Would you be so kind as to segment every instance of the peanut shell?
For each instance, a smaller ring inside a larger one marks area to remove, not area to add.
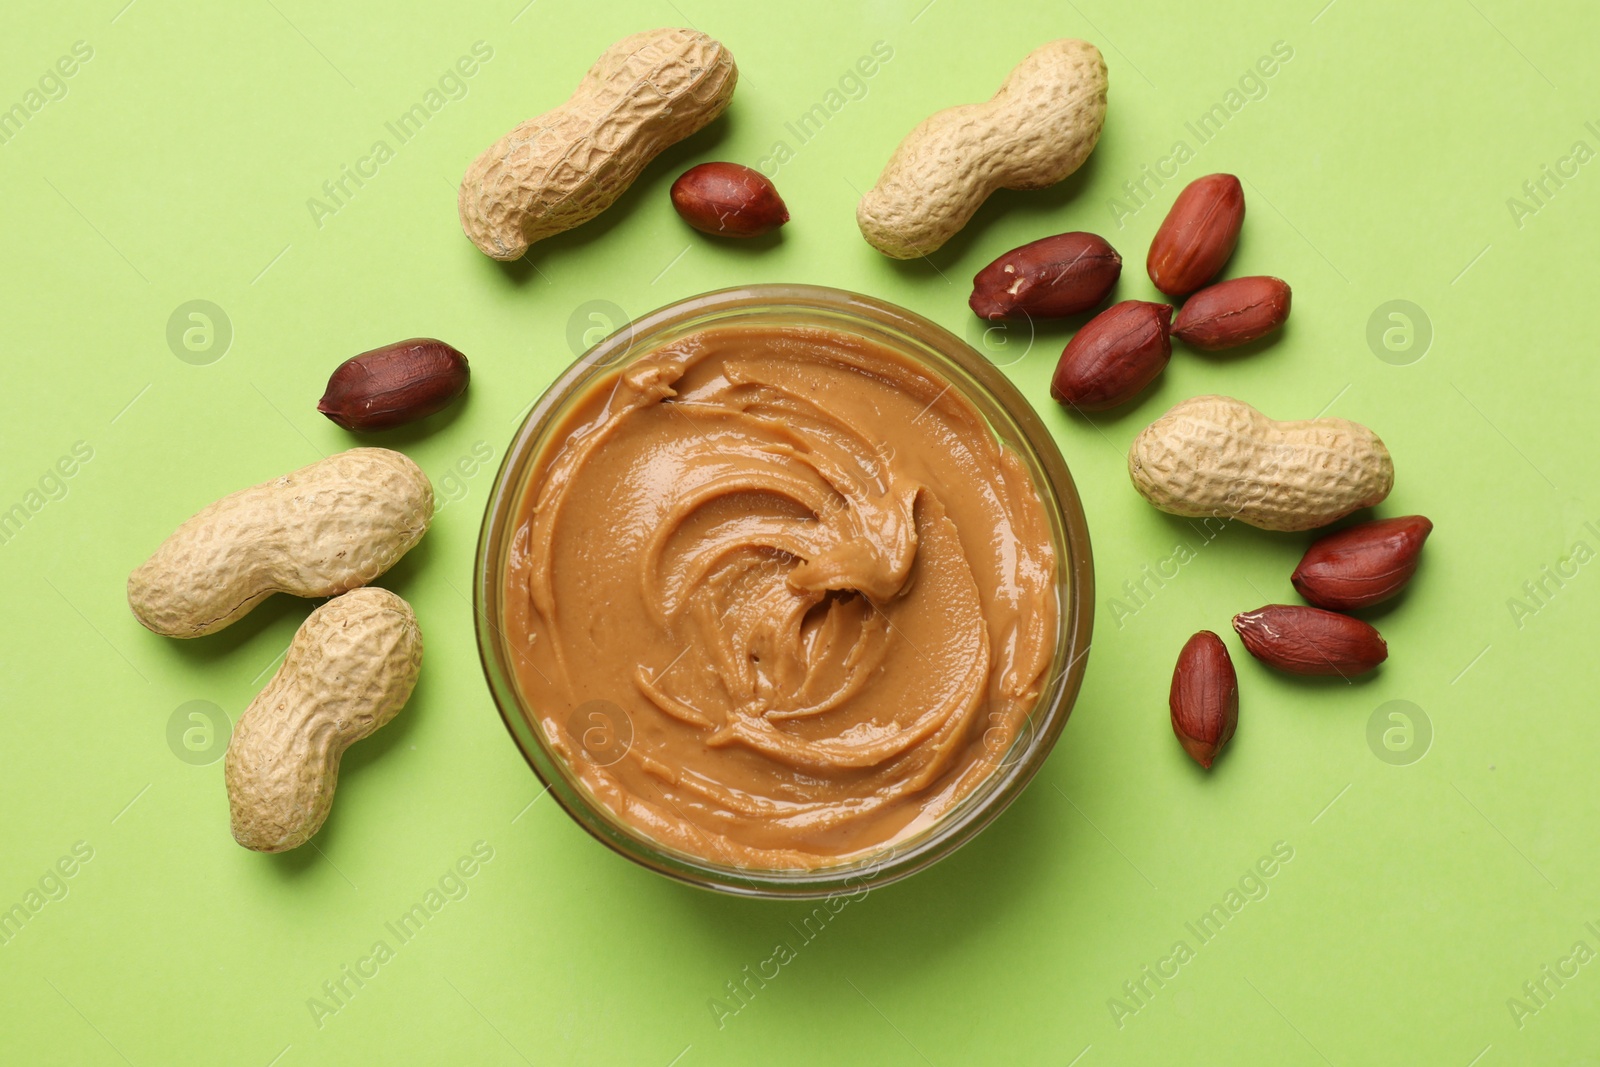
[[[924,119],[898,146],[878,180],[857,205],[857,222],[865,239],[885,255],[902,260],[927,255],[940,247],[965,225],[996,189],[1043,189],[1075,173],[1094,149],[1104,123],[1108,75],[1102,55],[1091,43],[1063,38],[1039,46],[1012,70],[995,96],[987,102],[949,108]]]
[[[232,494],[208,506],[182,524],[128,580],[128,600],[134,615],[148,629],[167,636],[187,638],[213,633],[238,620],[275,591],[311,598],[337,595],[375,580],[421,539],[433,517],[433,491],[427,476],[405,455],[383,448],[358,448],[339,453],[284,476]]]
[[[244,847],[263,852],[281,852],[300,846],[318,831],[331,810],[342,755],[349,746],[387,724],[406,703],[417,681],[422,654],[421,636],[412,609],[402,598],[384,589],[368,587],[349,592],[315,609],[297,632],[278,671],[239,719],[226,753],[225,772],[233,836]]]
[[[481,251],[498,260],[518,260],[532,243],[587,222],[612,205],[661,151],[709,124],[728,106],[738,77],[733,57],[723,45],[697,30],[667,28],[633,34],[604,51],[566,103],[518,125],[483,153],[469,166],[458,192],[458,211],[464,232]]]
[[[1393,487],[1394,471],[1390,453],[1376,434],[1361,424],[1336,417],[1276,422],[1240,400],[1211,394],[1182,401],[1140,433],[1131,446],[1128,459],[1130,476],[1137,490],[1156,508],[1179,516],[1233,518],[1268,530],[1295,531],[1317,528],[1384,499]]]

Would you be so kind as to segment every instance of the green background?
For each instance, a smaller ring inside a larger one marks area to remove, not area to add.
[[[684,0],[323,5],[300,0],[104,0],[91,4],[9,3],[0,40],[0,108],[20,102],[79,40],[94,53],[0,148],[4,203],[0,509],[22,505],[27,521],[1,544],[0,908],[63,886],[0,950],[0,1058],[17,1063],[802,1063],[1600,1063],[1600,962],[1599,918],[1594,636],[1600,613],[1594,417],[1600,387],[1589,318],[1600,202],[1600,76],[1594,6],[1484,0],[1005,4],[951,0],[783,5]],[[1091,422],[1058,410],[1045,391],[1066,330],[977,337],[1041,409],[1081,486],[1097,562],[1096,634],[1082,696],[1056,751],[1015,807],[970,846],[931,870],[848,905],[810,942],[794,932],[810,905],[722,900],[643,872],[594,843],[545,797],[497,718],[478,669],[469,599],[473,546],[489,481],[521,413],[588,340],[630,316],[701,290],[761,280],[825,283],[888,298],[969,336],[968,279],[1004,249],[1064,229],[1102,232],[1127,259],[1120,297],[1155,296],[1140,267],[1151,236],[1181,182],[1221,169],[1244,178],[1250,217],[1229,274],[1277,273],[1295,287],[1294,317],[1281,338],[1230,356],[1183,351],[1142,402]],[[218,734],[182,733],[198,700],[236,719],[273,669],[308,605],[280,596],[222,634],[184,644],[145,633],[125,608],[124,578],[178,522],[209,501],[356,443],[313,409],[329,371],[349,355],[413,334],[444,337],[471,356],[474,384],[458,409],[388,438],[430,472],[444,504],[426,541],[382,581],[413,602],[427,638],[422,683],[398,721],[348,754],[335,812],[312,846],[278,858],[248,853],[230,840]],[[1207,391],[1236,395],[1283,419],[1331,413],[1369,423],[1393,449],[1399,480],[1381,515],[1425,513],[1438,525],[1412,589],[1375,619],[1393,659],[1355,685],[1276,676],[1245,655],[1227,626],[1232,613],[1294,596],[1287,578],[1307,539],[1231,526],[1213,539],[1151,509],[1128,486],[1123,455],[1135,432],[1178,400]],[[504,269],[473,250],[455,221],[454,184],[475,154],[518,121],[559,102],[609,42],[643,28],[688,23],[725,41],[742,72],[728,116],[657,161],[612,211]],[[1080,174],[1047,193],[1001,193],[931,261],[891,263],[861,242],[852,210],[900,137],[933,109],[986,98],[1029,49],[1059,35],[1097,42],[1111,68],[1110,113],[1099,148]],[[779,240],[740,246],[695,235],[670,210],[667,186],[692,161],[761,162],[781,139],[793,150],[775,176],[794,216]],[[1239,668],[1243,710],[1237,737],[1208,776],[1186,759],[1166,721],[1168,673],[1182,641],[1200,627],[1224,632]],[[478,841],[493,856],[408,944],[386,930]],[[406,144],[385,129],[480,40],[493,54]],[[787,129],[881,40],[894,52],[804,145]],[[1279,844],[1293,853],[1206,944],[1187,929]],[[306,1002],[384,939],[394,955],[320,1028]],[[382,138],[394,154],[319,227],[306,203]],[[795,957],[719,1026],[709,1003],[785,940]],[[1195,153],[1147,206],[1109,202],[1182,139]],[[169,345],[168,321],[190,300],[214,302],[217,334]],[[1227,113],[1227,95],[1278,41],[1293,52],[1241,107]],[[1140,1003],[1123,991],[1182,940],[1194,955]],[[1221,102],[1228,122],[1203,146],[1186,125]],[[46,875],[79,841],[93,856],[59,884]]]

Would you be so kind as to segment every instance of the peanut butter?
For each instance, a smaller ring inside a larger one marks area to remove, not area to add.
[[[945,380],[884,344],[807,325],[717,326],[664,346],[601,380],[580,397],[536,459],[508,561],[505,632],[535,724],[597,799],[622,819],[667,846],[716,862],[767,869],[827,867],[880,849],[926,829],[996,771],[1041,693],[1057,642],[1056,560],[1043,501],[1021,458],[999,443],[974,406]]]

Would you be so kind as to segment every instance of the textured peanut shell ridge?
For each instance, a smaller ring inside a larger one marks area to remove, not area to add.
[[[731,102],[738,71],[729,50],[711,37],[690,29],[658,29],[625,37],[602,54],[566,103],[518,125],[477,158],[469,167],[459,189],[458,208],[463,231],[481,251],[498,260],[518,260],[532,243],[587,222],[612,204],[658,153],[713,121]]]
[[[433,491],[427,476],[407,456],[384,448],[359,448],[339,453],[282,477],[226,496],[185,521],[128,580],[128,600],[135,617],[150,630],[170,637],[191,638],[213,633],[238,620],[275,591],[305,597],[331,597],[376,580],[421,539],[433,517]]]
[[[1200,396],[1178,404],[1136,436],[1128,456],[1130,477],[1138,491],[1156,508],[1179,516],[1234,518],[1267,530],[1298,531],[1321,527],[1354,511],[1381,502],[1393,487],[1393,462],[1383,442],[1369,428],[1345,419],[1326,418],[1298,421],[1274,421],[1241,400],[1220,396]]]
[[[1036,48],[1010,74],[998,93],[988,102],[945,109],[924,120],[899,145],[879,179],[858,204],[857,222],[868,243],[892,258],[907,259],[932,253],[963,227],[995,189],[1042,189],[1076,172],[1095,147],[1104,122],[1107,94],[1107,69],[1096,47],[1081,40],[1059,39]]]
[[[280,669],[239,719],[225,756],[225,774],[233,836],[244,847],[263,852],[282,852],[303,844],[319,830],[331,809],[341,756],[350,745],[386,725],[407,702],[417,680],[422,654],[421,636],[411,607],[390,591],[368,587],[349,592],[315,609],[296,633]]]

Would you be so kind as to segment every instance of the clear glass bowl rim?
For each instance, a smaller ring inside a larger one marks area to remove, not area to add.
[[[474,566],[473,606],[480,662],[501,718],[532,770],[571,818],[613,851],[655,872],[706,889],[750,898],[801,899],[856,893],[904,878],[937,862],[976,836],[1020,794],[1048,756],[1069,717],[1084,675],[1093,622],[1093,571],[1087,524],[1076,487],[1056,444],[1040,418],[1009,378],[961,339],[921,315],[885,301],[840,289],[802,284],[754,284],[706,292],[668,304],[628,322],[585,352],[552,383],[526,414],[502,460],[489,493]],[[568,774],[532,719],[512,670],[499,624],[506,548],[520,510],[527,472],[572,400],[598,378],[675,337],[733,319],[788,313],[822,317],[820,324],[892,343],[956,384],[1027,463],[1045,502],[1058,554],[1059,627],[1057,651],[1049,680],[1029,718],[1032,728],[982,788],[911,841],[850,864],[810,870],[779,870],[722,865],[663,846],[615,817]],[[1013,426],[995,426],[990,404]]]

